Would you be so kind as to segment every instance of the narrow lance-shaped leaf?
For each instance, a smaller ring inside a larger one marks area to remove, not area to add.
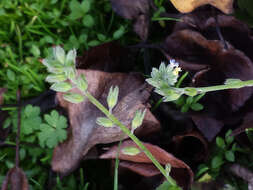
[[[134,117],[132,121],[132,128],[131,130],[133,134],[134,130],[140,126],[141,126],[142,123],[146,112],[146,108],[143,112],[141,110],[137,110]]]
[[[114,123],[109,119],[105,117],[98,117],[96,121],[97,124],[104,127],[114,127]]]
[[[65,67],[64,70],[65,73],[67,78],[73,82],[73,83],[77,82],[75,81],[76,75],[76,71],[74,67]]]
[[[109,91],[109,93],[107,97],[107,102],[109,109],[110,113],[111,112],[113,108],[114,108],[117,103],[118,99],[119,89],[117,85],[115,88],[111,87]]]
[[[84,96],[80,94],[76,93],[66,93],[68,94],[64,94],[63,97],[64,99],[72,103],[79,103],[84,101]]]
[[[55,83],[49,88],[51,89],[58,92],[65,92],[69,91],[72,87],[69,83],[65,82],[61,82],[59,83]]]
[[[138,148],[134,147],[126,147],[121,150],[123,154],[131,156],[134,156],[140,153],[141,152]]]
[[[67,55],[66,58],[66,64],[65,62],[66,66],[68,66],[75,67],[76,57],[77,54],[75,49],[71,50],[70,50]]]
[[[42,62],[43,65],[47,67],[48,72],[56,74],[60,74],[64,72],[64,70],[62,66],[56,61],[47,59],[43,59]]]
[[[45,80],[50,83],[57,83],[65,81],[67,78],[64,74],[51,74],[53,75],[48,75]]]
[[[83,92],[87,90],[88,86],[87,80],[86,79],[84,75],[85,74],[81,74],[78,78],[76,82],[76,84],[79,90],[83,91]]]
[[[57,46],[53,48],[53,51],[55,59],[57,60],[62,64],[64,64],[65,60],[65,52],[63,48],[59,46]]]

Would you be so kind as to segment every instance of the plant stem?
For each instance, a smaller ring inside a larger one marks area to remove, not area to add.
[[[240,81],[229,84],[219,85],[207,87],[200,87],[194,88],[195,90],[196,89],[198,93],[204,93],[208,92],[224,90],[229,89],[238,89],[240,88],[253,86],[253,80],[249,80],[245,81]],[[185,87],[187,88],[182,88],[186,90],[187,89],[192,89],[192,88],[191,88]]]
[[[92,104],[93,104],[109,118],[114,123],[118,126],[119,126],[122,131],[126,134],[143,150],[146,155],[153,163],[164,176],[171,185],[175,186],[177,185],[175,181],[168,175],[167,175],[165,170],[163,167],[155,158],[150,152],[135,135],[124,125],[113,115],[111,114],[110,113],[101,103],[88,92],[87,91],[83,93],[89,100]]]
[[[20,140],[20,136],[21,120],[21,112],[20,97],[20,91],[18,88],[17,93],[17,102],[19,106],[18,107],[18,120],[17,127],[16,142],[16,151],[15,166],[18,167],[19,167],[19,154]]]

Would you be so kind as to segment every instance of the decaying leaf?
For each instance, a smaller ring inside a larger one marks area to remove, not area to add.
[[[174,5],[176,9],[183,13],[188,13],[201,6],[206,5],[208,4],[213,6],[219,9],[225,13],[227,14],[231,14],[233,11],[233,0],[170,0],[173,5]]]
[[[249,80],[253,79],[253,64],[249,57],[239,50],[236,49],[226,41],[227,49],[224,46],[223,41],[213,40],[208,40],[198,32],[187,29],[176,31],[166,39],[165,48],[166,54],[174,58],[179,59],[184,61],[184,67],[188,65],[191,67],[195,64],[200,65],[204,65],[207,69],[191,72],[196,75],[193,78],[193,86],[209,86],[223,84],[227,78],[233,78],[243,80]],[[196,117],[192,117],[195,123],[199,129],[210,142],[213,139],[224,125],[224,120],[234,120],[235,119],[230,115],[243,106],[245,103],[251,96],[253,92],[253,88],[246,87],[238,90],[231,90],[209,93],[202,100],[205,107],[204,114],[199,115],[196,121]],[[208,125],[212,124],[212,128]]]
[[[187,159],[190,163],[202,162],[206,160],[207,157],[209,152],[208,149],[208,144],[207,142],[201,134],[197,131],[191,131],[181,135],[177,135],[172,138],[172,140],[174,147],[176,153],[175,154],[181,158]]]
[[[13,167],[15,168],[10,169],[7,174],[3,182],[1,190],[10,190],[8,189],[15,190],[28,190],[29,188],[28,182],[24,172],[23,171],[23,170],[17,167]]]
[[[98,70],[108,72],[128,72],[132,68],[134,61],[132,61],[132,57],[133,58],[130,54],[128,49],[121,46],[114,42],[109,42],[92,48],[87,51],[84,52],[82,56],[77,57],[77,68],[82,69],[87,69]]]
[[[62,93],[58,93],[57,98],[61,106],[67,109],[70,123],[70,132],[68,136],[68,140],[55,148],[52,161],[52,166],[53,170],[61,173],[66,174],[74,170],[78,165],[83,156],[87,153],[90,148],[97,144],[115,142],[127,137],[120,129],[119,127],[105,128],[96,124],[96,119],[99,117],[104,117],[101,111],[97,109],[94,105],[90,103],[87,99],[83,102],[79,104],[74,104],[66,102],[62,97]],[[111,86],[119,86],[119,91],[118,104],[113,108],[112,112],[118,119],[130,129],[132,120],[136,111],[140,109],[142,110],[146,109],[150,88],[144,83],[144,79],[140,75],[136,74],[108,73],[90,70],[79,70],[79,74],[82,73],[85,75],[88,82],[88,91],[105,106],[107,106],[106,99]],[[147,135],[151,132],[159,130],[160,126],[159,122],[154,117],[148,109],[142,125],[135,134],[142,133],[141,131],[145,131],[143,134]],[[141,130],[142,127],[145,130]]]
[[[188,188],[193,181],[193,173],[189,166],[182,161],[178,159],[171,154],[170,154],[159,147],[148,143],[143,143],[146,147],[159,162],[163,165],[170,164],[172,168],[170,173],[172,177],[176,180],[178,184],[186,189]],[[149,177],[154,175],[158,175],[160,173],[159,172],[155,166],[153,166],[152,161],[146,156],[144,152],[142,152],[138,154],[133,156],[124,154],[121,150],[125,148],[126,147],[137,147],[137,146],[134,142],[130,140],[126,140],[121,144],[120,149],[119,155],[118,159],[123,160],[121,166],[122,166],[131,170],[141,175]],[[118,150],[118,146],[116,145],[111,148],[107,152],[100,156],[100,158],[105,159],[115,159],[117,155]]]
[[[128,0],[111,0],[111,2],[113,10],[121,16],[127,19],[135,20],[134,29],[135,31],[140,37],[143,41],[147,39],[148,35],[149,20],[149,16],[150,1],[148,0],[134,0],[136,1]]]

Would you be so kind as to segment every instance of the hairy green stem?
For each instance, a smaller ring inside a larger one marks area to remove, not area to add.
[[[174,186],[176,186],[177,185],[174,179],[173,179],[168,175],[167,175],[165,170],[163,167],[155,158],[151,153],[136,136],[124,125],[113,115],[111,114],[110,113],[99,101],[88,92],[87,91],[83,93],[89,100],[92,104],[93,104],[109,118],[115,124],[120,127],[120,129],[132,139],[143,151],[146,155],[153,163],[165,177],[170,184]]]
[[[196,89],[198,93],[204,93],[208,92],[224,90],[229,89],[238,89],[240,88],[253,86],[253,80],[249,80],[245,81],[240,81],[228,84],[212,86],[208,87],[198,87],[193,89]],[[186,88],[182,88],[186,90],[187,89],[192,89],[187,87]]]

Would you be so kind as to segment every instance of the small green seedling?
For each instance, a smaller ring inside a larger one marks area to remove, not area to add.
[[[230,130],[226,132],[225,138],[217,137],[216,140],[216,146],[213,152],[208,164],[201,164],[197,173],[196,174],[196,178],[200,178],[197,180],[203,182],[204,179],[208,180],[213,179],[214,179],[220,174],[221,168],[222,168],[224,164],[229,163],[235,162],[236,158],[235,157],[235,153],[237,149],[237,146],[235,142],[234,144],[234,138],[235,137],[231,136],[232,130]],[[208,178],[206,177],[209,176]]]

